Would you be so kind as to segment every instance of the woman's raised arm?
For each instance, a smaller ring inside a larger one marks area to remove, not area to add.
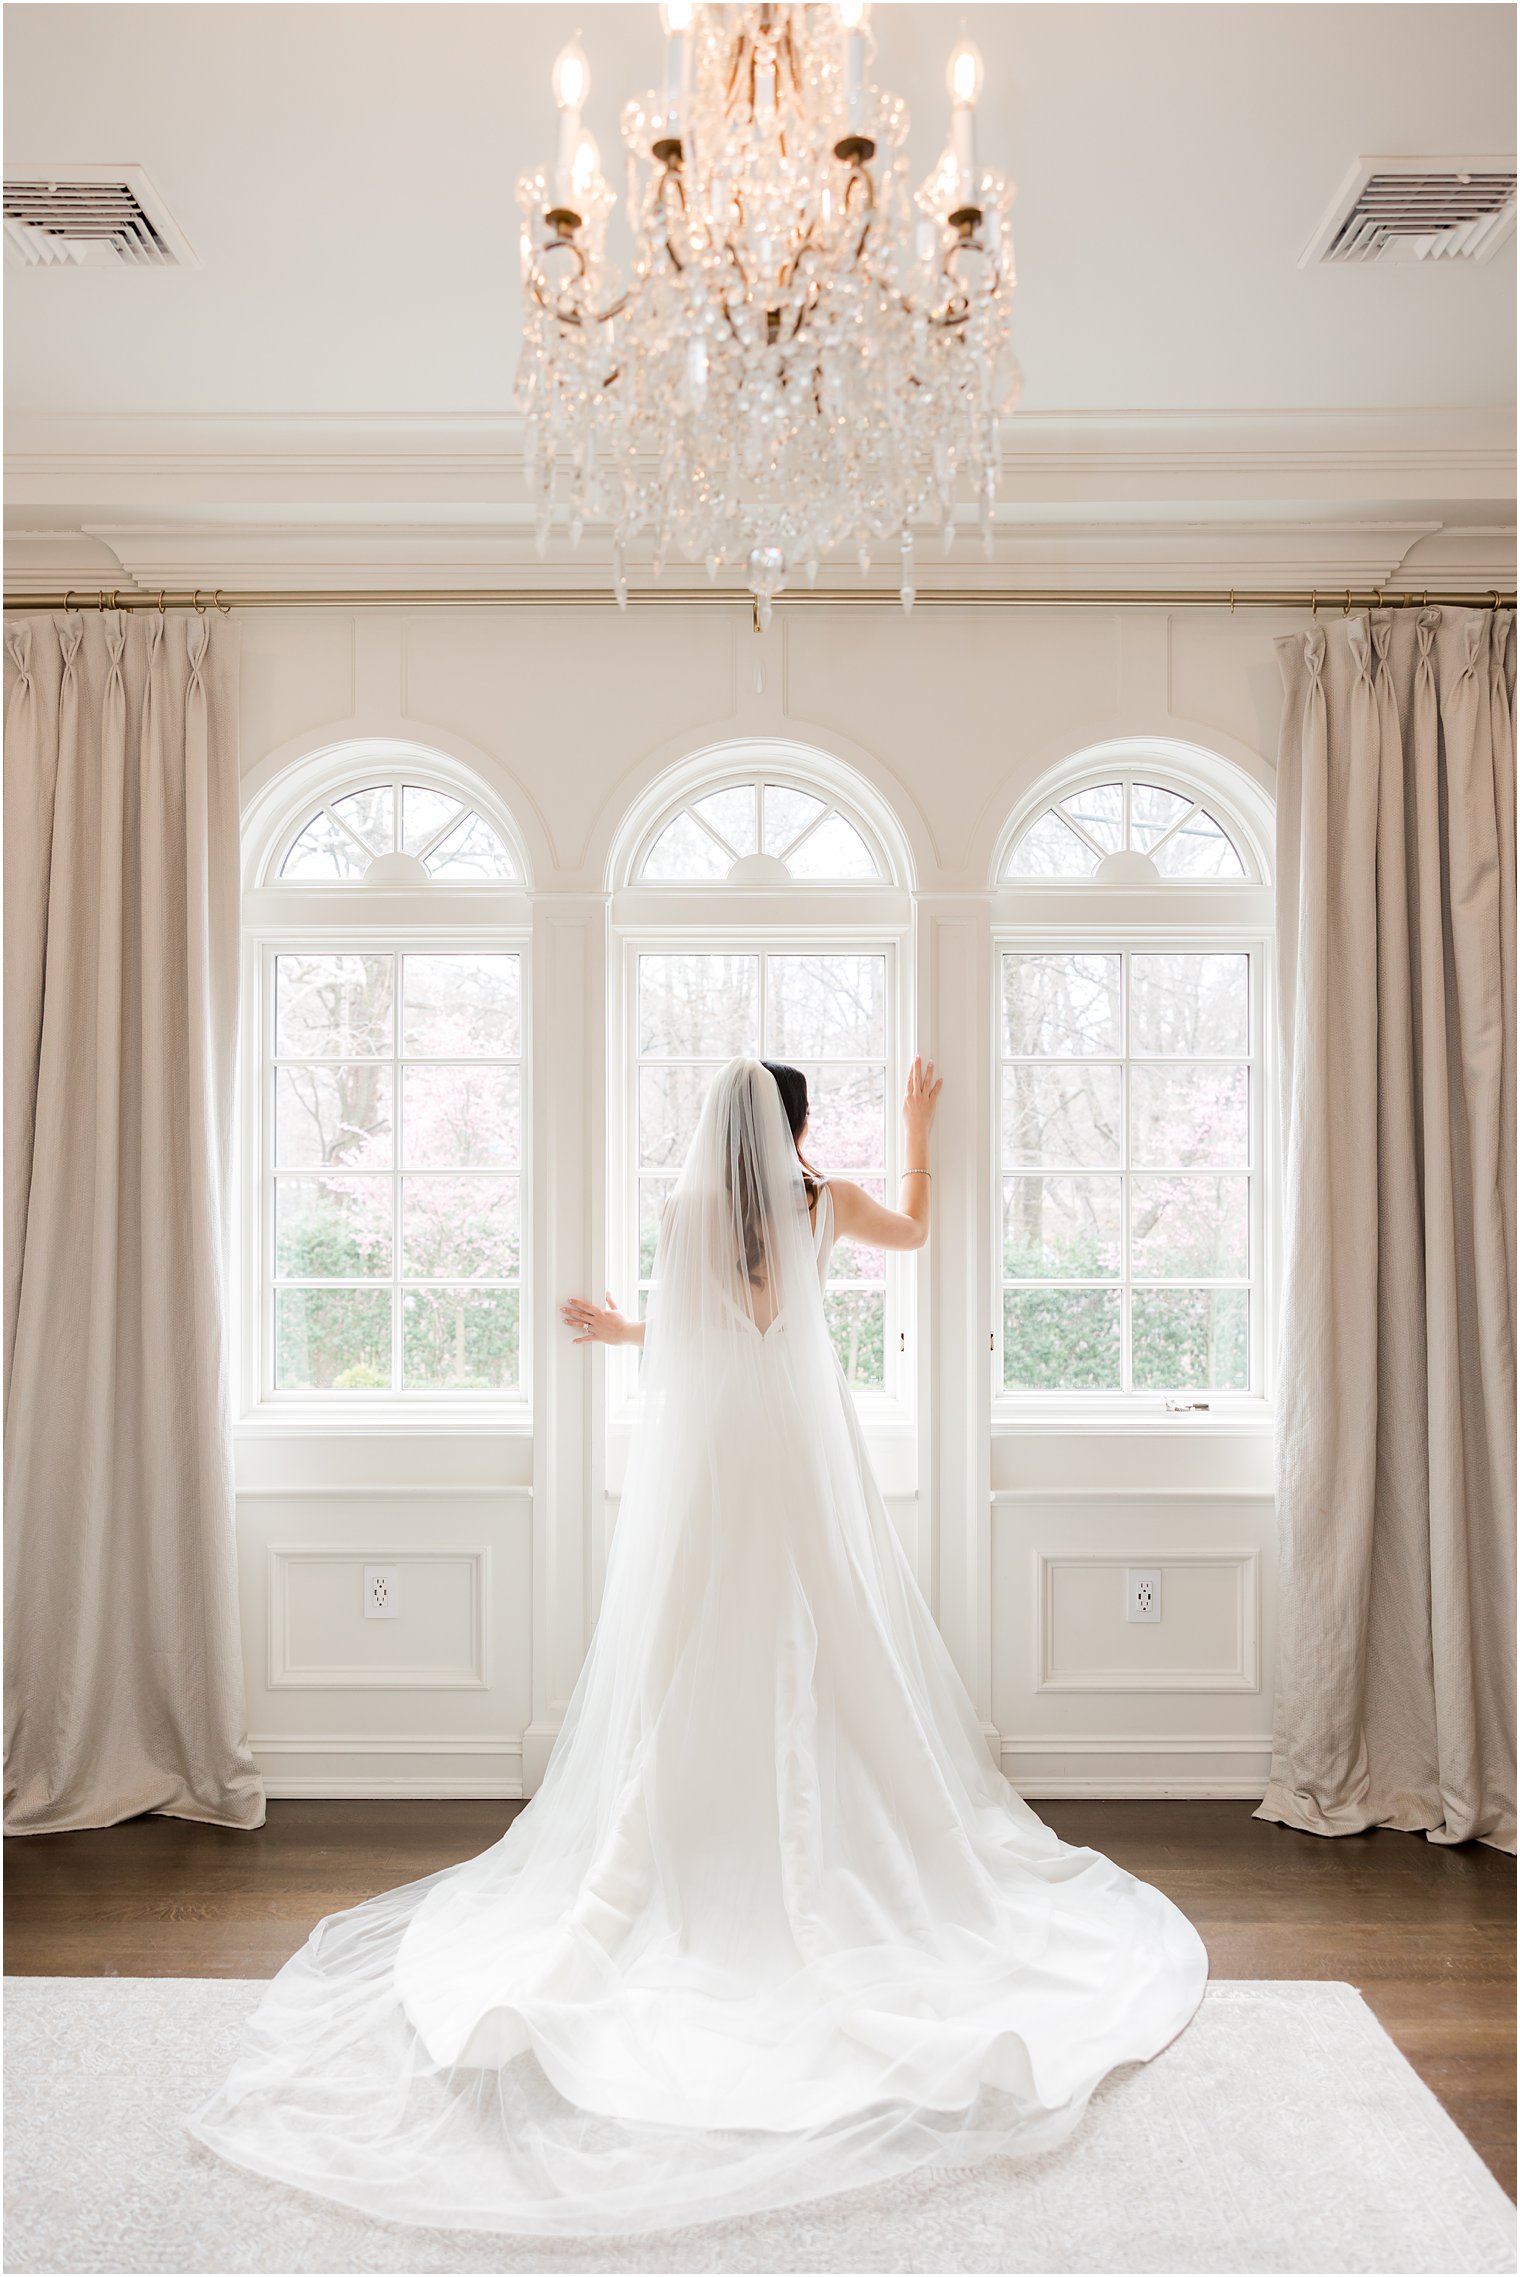
[[[933,1062],[915,1058],[908,1079],[902,1107],[905,1135],[905,1163],[897,1210],[888,1209],[851,1181],[831,1179],[836,1233],[876,1248],[896,1250],[920,1249],[928,1239],[932,1179],[928,1166],[929,1137],[943,1080],[934,1077]]]

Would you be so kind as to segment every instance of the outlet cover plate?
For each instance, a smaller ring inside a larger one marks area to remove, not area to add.
[[[1159,1623],[1161,1619],[1161,1569],[1135,1569],[1126,1569],[1126,1620],[1131,1623]]]
[[[397,1567],[385,1565],[366,1565],[363,1570],[363,1610],[365,1619],[386,1619],[399,1617],[399,1580]]]

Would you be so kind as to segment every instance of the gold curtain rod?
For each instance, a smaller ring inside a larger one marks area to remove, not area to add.
[[[213,610],[348,607],[585,607],[610,608],[616,605],[610,589],[594,588],[517,587],[488,589],[213,590],[134,589],[69,589],[59,592],[5,593],[4,609],[30,612],[194,609],[203,614]],[[925,587],[918,590],[914,608],[1020,607],[1187,608],[1265,608],[1348,615],[1361,609],[1438,606],[1515,607],[1515,591],[1389,591],[1385,588],[1266,591],[1254,589],[1125,590]],[[705,586],[642,588],[628,592],[627,605],[635,608],[754,607],[747,592]],[[884,586],[857,590],[809,589],[777,595],[775,607],[902,607],[898,593]]]

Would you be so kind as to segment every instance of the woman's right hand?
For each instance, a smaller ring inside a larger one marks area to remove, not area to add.
[[[567,1326],[579,1331],[572,1340],[577,1344],[599,1342],[615,1345],[641,1341],[642,1324],[632,1322],[622,1315],[609,1291],[601,1308],[579,1299],[568,1300],[562,1307],[562,1318]]]

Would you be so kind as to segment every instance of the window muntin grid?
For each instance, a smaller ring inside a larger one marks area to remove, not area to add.
[[[643,885],[710,885],[731,880],[737,884],[775,882],[881,885],[890,876],[877,848],[856,819],[826,793],[763,772],[694,794],[656,828],[635,870],[634,882]]]
[[[1232,940],[1178,944],[1156,939],[1134,944],[1004,946],[999,963],[1001,1390],[1012,1399],[1048,1395],[1224,1398],[1252,1393],[1261,1387],[1261,1179],[1258,949]]]
[[[1219,820],[1210,800],[1159,782],[1144,767],[1062,793],[1032,817],[1011,844],[1001,874],[1007,882],[1065,881],[1123,875],[1172,884],[1198,882],[1247,883],[1256,873],[1232,830]]]
[[[271,949],[265,963],[263,1246],[265,1387],[274,1398],[382,1395],[465,1400],[517,1398],[522,1384],[522,955],[516,948],[401,938],[353,948],[329,939]]]
[[[418,780],[412,771],[400,770],[372,778],[312,804],[290,836],[275,876],[284,884],[356,884],[364,881],[377,861],[387,862],[380,874],[389,883],[521,885],[522,868],[502,833],[466,795]]]
[[[738,1053],[788,1061],[802,1069],[810,1086],[810,1126],[804,1149],[820,1174],[846,1176],[885,1200],[890,1160],[892,966],[888,950],[790,941],[765,948],[682,944],[640,947],[632,959],[632,1084],[629,1201],[638,1308],[645,1310],[663,1202],[673,1187],[711,1078]],[[883,1392],[891,1379],[896,1308],[885,1254],[840,1240],[832,1253],[824,1298],[830,1331],[848,1381],[859,1391]]]

